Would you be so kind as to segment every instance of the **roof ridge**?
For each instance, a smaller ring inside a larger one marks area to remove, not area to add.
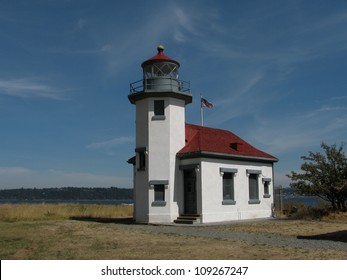
[[[200,130],[215,130],[222,131],[233,134],[234,135],[238,137],[237,135],[230,131],[225,129],[220,128],[216,128],[205,126],[193,124],[187,123],[185,124],[191,126],[198,128]]]

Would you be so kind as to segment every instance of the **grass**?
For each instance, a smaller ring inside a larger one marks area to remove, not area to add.
[[[122,218],[131,217],[132,211],[132,205],[111,205],[47,204],[24,204],[20,205],[0,205],[0,259],[60,259],[64,260],[81,259],[139,259],[273,259],[347,259],[346,250],[309,249],[248,243],[236,240],[221,240],[212,238],[150,232],[146,230],[146,226],[124,223]],[[347,219],[342,219],[335,213],[332,219],[320,220],[305,220],[285,219],[254,222],[247,222],[207,227],[220,231],[238,231],[296,236],[303,235],[312,236],[335,232],[344,232],[347,228]]]
[[[133,209],[132,205],[116,205],[82,204],[0,204],[0,221],[12,222],[19,221],[57,220],[70,219],[74,217],[85,218],[102,218],[106,219],[130,217],[132,216]]]
[[[274,246],[263,244],[255,244],[238,241],[225,240],[203,237],[184,236],[171,234],[155,233],[144,230],[142,226],[111,223],[104,223],[86,222],[71,220],[59,220],[53,221],[44,220],[36,221],[0,222],[0,260],[9,259],[28,260],[32,259],[47,260],[53,259],[64,260],[83,259],[102,260],[112,259],[139,260],[147,260],[166,259],[170,260],[201,259],[250,259],[255,260],[270,259],[347,259],[346,252],[342,250],[324,249],[314,249]],[[306,227],[302,224],[295,225],[295,221],[290,221],[289,226],[281,222],[281,228],[285,229],[289,227]],[[266,222],[261,222],[257,228],[258,233],[264,229],[269,230],[269,225],[266,226]],[[220,230],[233,230],[231,225],[226,225]]]

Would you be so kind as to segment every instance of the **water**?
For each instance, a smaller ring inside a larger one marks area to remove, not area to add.
[[[43,200],[32,200],[12,199],[0,199],[0,204],[6,204],[4,203],[15,204],[27,203],[30,204],[98,204],[109,205],[128,204],[132,204],[135,202],[132,200],[122,200],[112,199],[106,200],[108,199],[102,200],[65,200],[61,199]],[[308,206],[317,206],[321,200],[317,197],[311,196],[305,197],[307,196],[283,196],[283,202],[286,203],[291,202],[302,203]]]
[[[6,204],[4,203],[15,204],[27,203],[30,204],[97,204],[110,205],[129,204],[133,204],[133,200],[118,200],[114,199],[104,200],[64,200],[60,199],[44,200],[29,200],[9,199],[0,199],[0,204]]]
[[[321,200],[319,197],[311,196],[284,196],[283,198],[283,202],[285,203],[292,202],[299,203],[303,203],[304,205],[313,207],[318,206]]]

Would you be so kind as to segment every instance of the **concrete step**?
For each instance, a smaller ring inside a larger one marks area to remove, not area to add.
[[[181,224],[192,224],[200,222],[200,215],[198,214],[181,214],[175,221],[174,219],[174,223]]]

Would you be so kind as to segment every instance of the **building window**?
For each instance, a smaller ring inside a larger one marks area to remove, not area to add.
[[[165,120],[165,107],[164,100],[154,100],[154,116],[152,116],[152,120]]]
[[[147,150],[144,146],[144,148],[136,148],[135,151],[137,154],[137,169],[138,171],[142,171],[146,169],[146,156]]]
[[[154,100],[154,115],[157,116],[164,116],[164,100]]]
[[[234,191],[234,173],[225,172],[223,175],[223,204],[235,204]]]
[[[154,201],[165,201],[165,186],[161,184],[162,185],[154,185]]]
[[[249,204],[256,204],[260,203],[259,196],[258,176],[258,174],[251,174],[253,173],[249,174]]]
[[[265,198],[269,198],[271,197],[270,192],[270,185],[271,179],[267,178],[265,178],[263,179],[264,187],[264,193],[263,197]]]
[[[146,168],[146,159],[145,152],[143,151],[141,152],[139,152],[139,170],[145,170]]]
[[[236,172],[237,174],[237,169],[231,168],[220,168],[220,173],[222,177],[223,197],[222,205],[232,205],[236,204],[235,198],[234,179]]]
[[[168,180],[153,180],[149,181],[150,190],[151,189],[152,189],[154,194],[153,195],[153,201],[151,205],[151,206],[158,207],[162,207],[166,206],[165,195],[165,190],[168,188],[169,182]]]

